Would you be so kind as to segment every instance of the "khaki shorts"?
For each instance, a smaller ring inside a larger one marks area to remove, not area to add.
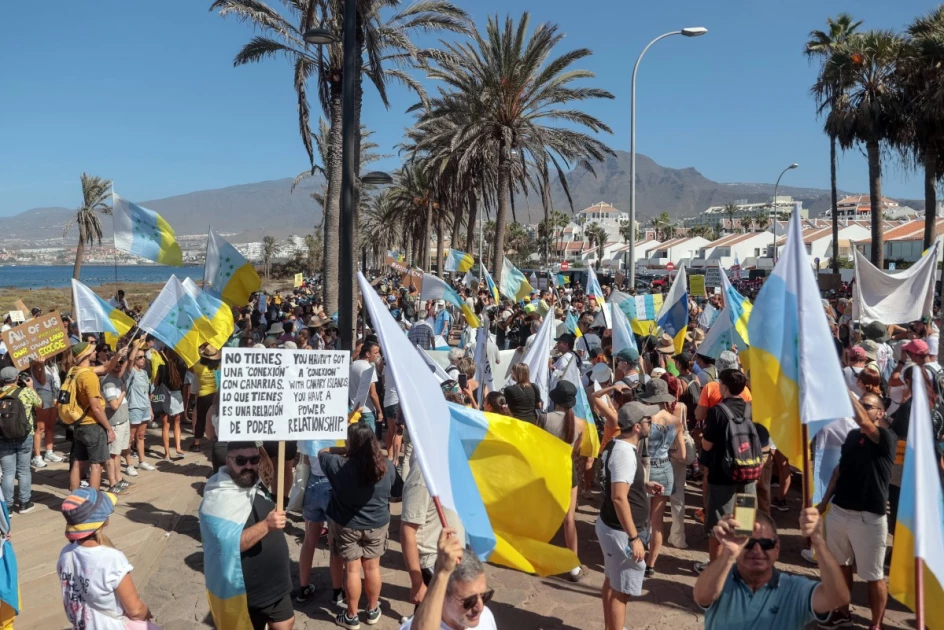
[[[331,554],[336,555],[345,560],[351,560],[379,558],[385,552],[389,523],[379,528],[364,530],[351,529],[329,521],[329,549]]]
[[[850,566],[855,562],[856,572],[860,578],[868,582],[876,582],[884,579],[884,566],[888,531],[886,515],[879,515],[868,512],[845,510],[832,503],[826,515],[825,524],[827,547],[839,564],[843,566]]]
[[[118,425],[113,425],[111,429],[115,432],[116,439],[108,445],[109,455],[113,456],[117,456],[121,454],[121,452],[129,449],[130,437],[130,422],[125,422]]]

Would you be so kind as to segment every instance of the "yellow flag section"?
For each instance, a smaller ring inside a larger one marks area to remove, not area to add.
[[[934,447],[935,443],[926,390],[918,381],[913,391],[913,399],[901,484],[901,489],[889,579],[889,594],[915,611],[917,606],[916,558],[923,560],[923,597],[925,625],[932,630],[944,629],[944,528],[944,498],[939,480]]]
[[[234,332],[235,325],[231,308],[225,303],[208,293],[200,289],[190,278],[186,278],[181,284],[187,292],[197,303],[201,311],[206,317],[206,321],[200,320],[197,326],[203,340],[215,348],[220,350]]]
[[[251,295],[260,289],[262,282],[252,265],[228,242],[212,230],[209,230],[205,266],[205,282],[220,297],[229,304],[240,307],[247,304]]]
[[[571,487],[571,448],[561,440],[534,425],[501,415],[479,411],[449,403],[452,428],[459,436],[494,532],[497,544],[488,562],[543,576],[563,573],[578,565],[579,561],[570,550],[548,543],[559,529],[569,506]]]

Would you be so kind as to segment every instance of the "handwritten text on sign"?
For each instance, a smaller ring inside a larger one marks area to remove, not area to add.
[[[347,352],[331,351],[224,348],[222,352],[219,425],[220,441],[252,440],[322,440],[345,439],[347,431],[349,368],[349,356]]]
[[[2,333],[2,338],[13,360],[14,367],[20,371],[25,370],[33,359],[42,361],[49,357],[54,356],[70,348],[71,344],[68,337],[67,331],[58,313],[48,313],[35,318]]]

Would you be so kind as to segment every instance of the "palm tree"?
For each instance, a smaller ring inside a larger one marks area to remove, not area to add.
[[[319,261],[322,257],[323,248],[322,233],[316,230],[315,233],[306,235],[304,239],[306,254],[306,260],[309,276],[313,276],[319,268]]]
[[[513,190],[542,192],[542,199],[547,207],[551,173],[556,174],[572,207],[569,188],[564,175],[573,162],[588,167],[611,152],[601,141],[574,128],[585,128],[595,133],[611,131],[600,120],[572,107],[573,102],[599,98],[614,98],[608,91],[572,85],[577,81],[594,77],[592,72],[570,68],[574,63],[593,54],[587,49],[578,49],[553,58],[554,49],[564,36],[555,25],[542,24],[528,35],[529,14],[525,12],[517,24],[509,17],[502,28],[497,17],[490,17],[484,33],[473,32],[471,43],[443,43],[444,49],[431,60],[429,77],[441,81],[448,87],[429,103],[427,122],[417,123],[432,125],[443,119],[454,121],[454,126],[441,126],[451,135],[445,141],[435,129],[429,141],[443,146],[448,144],[460,162],[470,163],[475,161],[494,169],[493,182],[489,182],[487,194],[497,205],[496,227],[493,247],[494,265],[497,274],[501,273],[509,211]],[[560,122],[568,128],[549,125]]]
[[[872,241],[871,262],[881,269],[884,265],[884,248],[882,228],[883,213],[881,182],[882,173],[881,150],[899,133],[904,105],[896,74],[905,50],[905,42],[900,36],[890,31],[873,30],[862,33],[855,33],[836,46],[826,63],[814,91],[829,95],[834,86],[840,86],[826,120],[827,133],[835,135],[840,147],[846,149],[858,144],[864,145],[868,156]]]
[[[760,212],[755,214],[752,220],[755,227],[761,232],[765,231],[770,224],[770,220],[766,213]]]
[[[79,279],[85,246],[92,245],[96,242],[101,245],[103,232],[99,214],[111,214],[111,208],[105,202],[110,193],[112,181],[83,173],[80,178],[83,198],[82,206],[77,209],[75,219],[78,229],[79,237],[76,252],[73,273],[73,279]],[[65,231],[67,233],[72,224],[71,220],[66,226]]]
[[[270,278],[270,268],[271,262],[277,252],[278,242],[275,237],[267,235],[263,237],[262,244],[262,251],[264,270],[267,282]]]
[[[827,31],[814,30],[810,32],[805,48],[805,53],[810,60],[816,59],[820,60],[821,66],[820,76],[812,91],[817,98],[818,113],[822,115],[832,109],[835,101],[842,89],[842,84],[833,85],[823,81],[823,70],[838,45],[845,42],[849,36],[857,31],[862,22],[856,21],[847,13],[841,13],[834,18],[827,18]],[[834,275],[839,273],[838,249],[839,245],[838,233],[839,229],[838,215],[837,166],[836,146],[837,142],[835,134],[827,131],[830,141],[830,165],[832,224],[832,266]]]
[[[661,214],[650,220],[650,225],[655,229],[658,240],[663,241],[667,240],[669,232],[672,222],[670,217],[667,212],[662,212]]]
[[[728,218],[728,224],[731,233],[735,233],[734,219],[734,215],[737,214],[740,210],[739,206],[735,203],[731,202],[726,204],[723,208],[723,212]]]
[[[608,234],[605,228],[593,222],[586,230],[586,235],[591,247],[596,246],[597,252],[597,260],[596,267],[599,271],[601,265],[608,236]]]

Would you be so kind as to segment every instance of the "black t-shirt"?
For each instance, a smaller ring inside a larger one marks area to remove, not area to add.
[[[755,429],[756,429],[762,450],[769,448],[770,439],[770,435],[768,429],[764,426],[755,422],[754,423]]]
[[[737,485],[723,470],[723,461],[726,444],[726,433],[728,422],[728,418],[718,405],[713,405],[707,412],[703,439],[712,443],[712,450],[707,454],[711,457],[708,466],[708,478],[710,484],[719,485]],[[722,401],[728,408],[735,418],[744,417],[746,410],[746,402],[738,396],[726,399]]]
[[[272,604],[291,592],[292,584],[289,553],[284,532],[276,530],[268,533],[252,547],[241,553],[241,563],[247,596],[247,605],[251,608],[261,608]],[[246,522],[245,529],[265,520],[268,514],[275,509],[275,503],[267,497],[265,491],[259,490],[255,496],[250,514]]]
[[[535,385],[530,383],[528,387],[523,387],[517,384],[513,384],[506,387],[503,391],[507,405],[512,416],[520,420],[529,422],[533,424],[537,421],[535,412],[537,403],[540,402],[540,394]]]
[[[887,428],[878,427],[879,440],[876,444],[858,429],[850,431],[842,447],[833,503],[843,509],[868,512],[881,515],[885,515],[892,469],[896,452],[897,436]]]
[[[389,501],[397,472],[390,461],[386,460],[386,472],[380,481],[373,484],[364,482],[359,465],[343,456],[329,453],[320,453],[319,462],[331,486],[332,493],[326,514],[331,521],[348,528],[358,530],[367,530],[379,528],[389,523],[390,519]]]

